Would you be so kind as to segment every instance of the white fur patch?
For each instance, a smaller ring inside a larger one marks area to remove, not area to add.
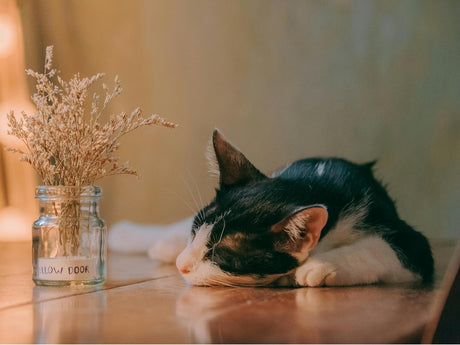
[[[320,176],[322,176],[324,172],[326,164],[325,162],[322,162],[317,165],[317,174]]]
[[[366,207],[362,206],[350,214],[340,216],[338,221],[335,227],[329,231],[325,237],[319,241],[318,245],[311,251],[310,255],[313,255],[325,252],[338,247],[354,243],[364,235],[362,231],[357,231],[356,227],[365,215]]]

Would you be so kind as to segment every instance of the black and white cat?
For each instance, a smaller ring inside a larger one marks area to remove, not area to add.
[[[231,145],[217,129],[212,138],[213,155],[210,159],[219,177],[219,186],[214,199],[193,218],[172,225],[168,228],[140,226],[130,223],[120,223],[112,229],[109,239],[110,249],[125,251],[149,250],[150,257],[167,262],[177,259],[175,263],[187,282],[196,285],[261,286],[271,284],[301,286],[345,286],[376,283],[431,282],[433,278],[433,260],[428,240],[399,218],[394,204],[384,188],[373,176],[371,163],[360,165],[338,158],[314,158],[297,161],[268,177],[255,168],[244,155]]]

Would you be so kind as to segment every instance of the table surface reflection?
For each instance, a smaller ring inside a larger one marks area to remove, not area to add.
[[[35,287],[31,279],[31,243],[0,243],[0,343],[321,343],[364,343],[419,342],[424,326],[431,317],[431,311],[441,289],[437,287],[454,247],[454,243],[447,241],[438,241],[433,248],[437,264],[437,283],[434,288],[424,289],[407,286],[368,286],[344,288],[263,288],[193,287],[187,286],[173,266],[161,265],[145,256],[109,254],[108,279],[104,286],[87,288],[53,287]]]

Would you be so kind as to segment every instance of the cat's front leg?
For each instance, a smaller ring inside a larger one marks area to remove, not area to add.
[[[371,284],[379,282],[388,283],[394,283],[413,282],[419,280],[420,276],[410,271],[402,265],[395,252],[384,240],[377,236],[370,236],[361,239],[351,244],[318,253],[313,252],[306,262],[297,269],[295,273],[296,283],[301,286],[309,286],[313,287],[324,286],[345,286]]]
[[[325,256],[312,257],[304,264],[298,268],[295,275],[297,284],[301,286],[317,287],[324,286],[349,286],[356,285],[371,284],[379,282],[379,275],[380,271],[371,265],[367,265],[364,263],[358,263],[355,265],[349,262],[344,262],[340,260],[340,256],[330,255],[323,255]]]

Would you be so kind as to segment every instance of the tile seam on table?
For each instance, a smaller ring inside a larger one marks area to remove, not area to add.
[[[174,276],[174,274],[170,274],[172,275],[167,275],[148,279],[132,281],[128,283],[121,283],[120,285],[116,285],[95,290],[87,291],[79,293],[76,293],[58,297],[44,299],[39,301],[34,301],[24,302],[0,308],[0,312],[10,309],[13,309],[18,307],[22,307],[28,305],[40,304],[41,303],[46,302],[78,296],[94,293],[101,291],[115,290],[116,289],[134,285],[141,284],[157,280]]]

